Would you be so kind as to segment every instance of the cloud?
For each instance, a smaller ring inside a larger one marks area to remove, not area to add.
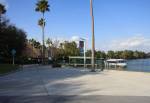
[[[80,37],[78,36],[72,36],[71,39],[71,41],[79,41],[80,39]]]
[[[138,50],[143,51],[150,52],[150,38],[147,38],[142,35],[136,35],[136,36],[125,39],[117,40],[112,41],[108,46],[108,49],[111,50],[126,50],[124,49],[131,50]]]
[[[10,8],[9,7],[7,0],[0,0],[0,3],[4,5],[5,5],[6,9]]]

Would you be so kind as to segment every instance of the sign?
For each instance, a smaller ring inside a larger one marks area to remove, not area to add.
[[[80,53],[84,53],[84,41],[79,41],[79,45]]]
[[[16,50],[14,49],[13,48],[11,52],[13,56],[16,54]]]

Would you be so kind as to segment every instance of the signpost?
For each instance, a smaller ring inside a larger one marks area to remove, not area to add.
[[[84,45],[85,47],[84,42],[83,40],[81,41],[80,39],[79,43],[79,47],[81,55],[82,54],[84,53]]]
[[[84,54],[84,68],[86,68],[86,39],[80,38],[79,44],[80,52],[80,53]]]
[[[12,49],[11,54],[12,54],[13,66],[15,64],[15,60],[16,50],[14,49]]]

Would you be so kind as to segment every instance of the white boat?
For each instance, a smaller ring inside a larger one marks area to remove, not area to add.
[[[111,66],[122,67],[126,67],[127,65],[126,60],[124,59],[109,59],[105,61],[105,66]]]

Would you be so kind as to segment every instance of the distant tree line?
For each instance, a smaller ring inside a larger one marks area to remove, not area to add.
[[[102,51],[95,51],[95,57],[98,58],[102,58],[107,59],[111,58],[118,59],[138,59],[149,58],[150,56],[149,54],[150,54],[150,53],[146,53],[141,51],[136,51],[138,50],[134,51],[130,50],[125,50],[123,51],[110,51],[106,52]],[[91,51],[89,50],[86,52],[87,56],[91,56]]]
[[[48,46],[48,53],[50,53],[49,57],[50,55],[54,61],[64,60],[62,59],[68,60],[69,56],[79,56],[80,54],[78,47],[79,46],[75,43],[77,42],[72,41],[72,42],[67,41],[61,42],[58,40],[54,40],[48,39],[46,43]]]
[[[72,41],[72,42],[67,41],[61,42],[58,40],[53,40],[49,38],[49,39],[46,40],[46,42],[47,46],[45,48],[47,52],[48,50],[49,57],[52,57],[53,60],[59,60],[59,59],[61,60],[65,58],[68,58],[70,56],[83,56],[83,54],[81,54],[78,46],[76,42]],[[106,52],[102,51],[95,51],[95,57],[98,58],[102,58],[107,59],[111,58],[118,59],[135,59],[148,58],[150,57],[150,53],[146,53],[141,51],[123,50],[125,51],[110,51]],[[34,44],[35,48],[37,47],[41,47],[39,42],[34,40],[35,39],[32,39],[28,41],[32,41],[36,44]],[[87,50],[86,55],[87,56],[91,56],[91,50]]]
[[[48,44],[44,47],[46,52],[47,56],[45,56],[46,58],[51,57],[52,60],[55,61],[61,60],[64,59],[68,59],[69,56],[79,56],[80,54],[78,46],[76,43],[77,42],[72,41],[72,42],[67,41],[61,42],[58,40],[53,40],[49,38],[46,40],[46,44]],[[33,39],[29,39],[28,42],[34,49],[42,50],[42,44],[38,41],[32,38]]]

